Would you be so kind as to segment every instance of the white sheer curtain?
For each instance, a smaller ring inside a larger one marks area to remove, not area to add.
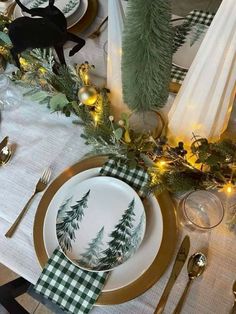
[[[208,31],[198,52],[179,92],[169,113],[169,132],[170,136],[187,141],[190,141],[193,132],[198,135],[212,139],[217,139],[227,126],[232,108],[235,95],[236,79],[236,5],[235,0],[223,0],[221,5]]]
[[[123,103],[122,94],[121,68],[122,42],[122,34],[124,25],[125,15],[126,2],[121,0],[108,0],[108,17],[109,15],[108,24],[108,53],[107,76],[107,85],[111,92],[111,97],[113,112],[117,117],[121,112],[128,111],[127,106]]]

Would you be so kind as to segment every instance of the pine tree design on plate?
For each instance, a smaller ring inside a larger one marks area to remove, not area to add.
[[[145,213],[143,212],[140,218],[140,220],[138,224],[133,230],[131,238],[131,245],[130,256],[134,252],[139,245],[141,243],[145,226]]]
[[[70,0],[63,9],[62,12],[65,14],[69,13],[72,9],[75,9],[73,8],[77,5],[78,1],[79,0]]]
[[[194,25],[192,29],[191,38],[190,46],[193,46],[195,42],[196,42],[201,38],[202,34],[206,33],[206,32],[208,28],[208,26],[203,24],[198,23]]]
[[[43,4],[49,1],[45,0],[37,0],[35,1],[34,1],[30,7],[31,8],[37,8],[41,6]]]
[[[90,189],[82,198],[82,199],[78,201],[77,200],[75,205],[69,207],[72,209],[65,211],[65,214],[61,218],[57,220],[56,230],[59,243],[63,251],[69,250],[69,252],[72,248],[71,242],[75,240],[75,230],[79,230],[79,222],[81,222],[84,215],[84,210],[89,206],[87,206]]]
[[[102,252],[103,257],[99,259],[99,265],[97,270],[105,270],[116,266],[122,263],[126,256],[129,252],[131,248],[131,240],[133,224],[135,214],[134,211],[134,207],[135,203],[134,198],[129,204],[122,217],[119,222],[109,236],[112,238],[108,243],[108,248]]]
[[[71,202],[72,198],[71,196],[70,198],[69,198],[63,202],[58,211],[57,220],[57,222],[60,222],[61,218],[62,220]]]
[[[101,258],[101,254],[103,245],[104,229],[104,225],[97,234],[95,238],[88,244],[88,248],[86,250],[82,255],[81,253],[81,259],[77,261],[80,265],[85,267],[92,268],[96,267],[98,264],[99,259]]]

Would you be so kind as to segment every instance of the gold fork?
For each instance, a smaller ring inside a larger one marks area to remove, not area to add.
[[[34,192],[28,201],[25,206],[20,213],[13,224],[7,232],[6,231],[5,237],[10,237],[13,235],[17,228],[20,222],[27,211],[32,200],[36,194],[43,191],[46,187],[50,179],[51,175],[51,171],[48,167],[43,173],[36,185]]]

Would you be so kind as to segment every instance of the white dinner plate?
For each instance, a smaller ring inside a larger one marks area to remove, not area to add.
[[[69,17],[67,19],[67,30],[75,25],[82,19],[86,12],[88,8],[88,0],[80,0],[79,8]],[[13,19],[24,16],[23,15],[21,9],[18,5],[16,5],[13,14]]]
[[[68,259],[81,268],[90,271],[110,271],[127,261],[137,250],[141,243],[145,232],[146,220],[143,203],[137,193],[126,183],[116,178],[103,176],[97,176],[75,184],[71,190],[64,193],[64,199],[62,203],[58,203],[57,198],[53,199],[49,206],[58,208],[58,212],[56,224],[56,229],[58,241],[61,249]],[[66,183],[60,189],[60,193],[67,190]]]
[[[80,0],[55,0],[55,1],[54,5],[63,12],[66,18],[70,17],[75,11],[79,8]],[[23,0],[22,2],[26,7],[30,9],[33,8],[43,8],[47,6],[48,6],[49,2],[48,0]],[[31,16],[25,12],[24,13],[21,9],[23,15],[26,16]]]
[[[186,37],[184,44],[180,46],[176,52],[174,54],[172,60],[172,64],[178,67],[185,69],[189,69],[199,49],[204,38],[209,27],[206,25],[198,23],[194,24],[196,25],[193,25],[190,31]],[[177,23],[180,24],[182,23]]]
[[[153,196],[149,196],[145,205],[146,217],[146,231],[142,242],[136,253],[127,261],[112,271],[102,291],[104,292],[113,291],[126,286],[138,279],[150,266],[154,260],[159,250],[161,244],[163,232],[163,221],[161,211],[157,199]],[[48,256],[52,256],[53,251],[59,246],[56,233],[56,228],[51,226],[56,226],[56,221],[58,209],[54,205],[53,207],[49,205],[47,211],[44,221],[43,236],[45,246]],[[72,191],[74,186],[86,179],[98,176],[101,168],[97,168],[93,168],[82,172],[74,176],[66,182],[66,190],[63,190],[59,189],[52,199],[50,205],[54,200],[55,197],[59,203],[63,202],[65,193]]]

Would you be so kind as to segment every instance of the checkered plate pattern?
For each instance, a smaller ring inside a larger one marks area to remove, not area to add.
[[[145,195],[144,188],[147,184],[149,180],[149,177],[147,173],[142,169],[136,167],[136,168],[131,169],[124,165],[119,165],[115,160],[109,159],[104,165],[101,170],[100,173],[101,175],[110,176],[117,178],[125,182],[131,186],[139,195],[139,196],[144,197]]]
[[[203,24],[209,27],[214,17],[214,14],[197,10],[193,10],[186,16],[186,20],[192,23],[193,24]],[[180,67],[173,65],[172,64],[171,77],[171,81],[174,83],[182,84],[183,81],[188,71],[188,70],[180,68]],[[180,41],[180,45],[178,45],[178,38],[175,38],[175,43],[177,46],[181,46],[183,42],[181,37]]]
[[[35,286],[34,290],[50,300],[68,313],[84,314],[90,311],[97,299],[105,283],[108,273],[109,272],[90,272],[80,269],[68,260],[62,252],[57,248],[49,260]]]

